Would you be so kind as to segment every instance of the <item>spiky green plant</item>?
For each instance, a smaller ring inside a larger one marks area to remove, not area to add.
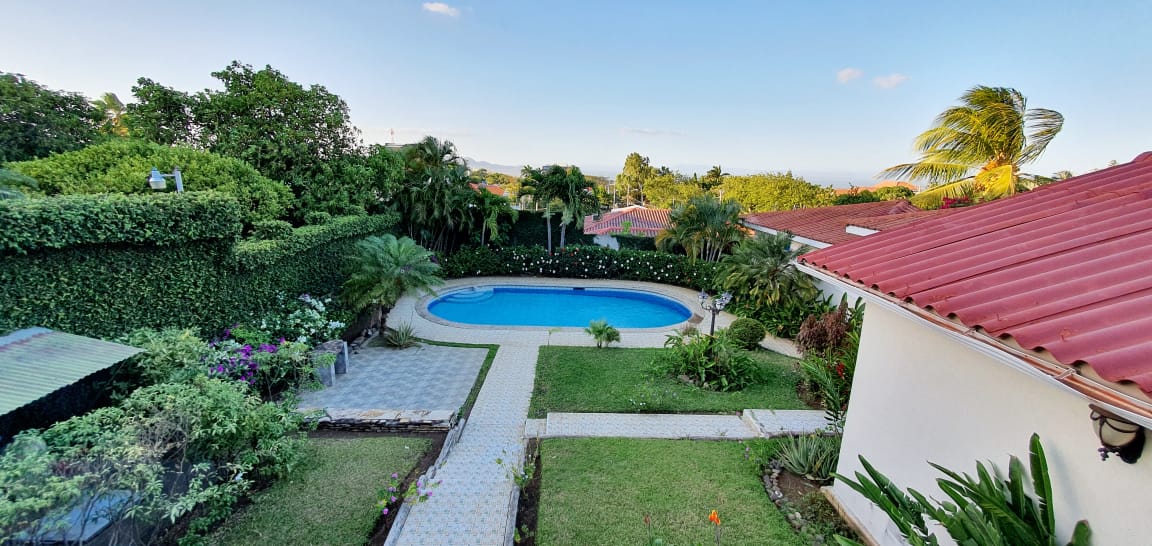
[[[603,348],[604,345],[621,341],[620,333],[618,329],[608,324],[607,320],[593,320],[584,331],[595,339],[597,348]]]
[[[355,310],[363,310],[375,305],[377,315],[383,307],[391,307],[403,296],[410,291],[415,290],[432,293],[432,288],[444,282],[438,275],[441,266],[431,260],[434,255],[407,237],[398,239],[393,235],[387,234],[383,236],[372,236],[356,243],[357,254],[352,257],[352,271],[349,279],[344,286],[344,297]]]
[[[978,462],[976,477],[955,472],[934,463],[929,463],[947,477],[937,479],[937,484],[951,502],[936,501],[911,488],[904,492],[863,457],[859,457],[867,475],[856,472],[854,481],[837,473],[835,477],[874,503],[885,512],[912,546],[938,545],[940,540],[928,529],[928,520],[938,521],[956,543],[974,546],[1057,546],[1056,522],[1052,501],[1052,485],[1045,454],[1038,435],[1033,433],[1030,440],[1030,472],[1026,472],[1022,462],[1013,455],[1010,459],[1007,479],[1002,478],[994,465]],[[1090,546],[1091,532],[1087,522],[1083,520],[1076,523],[1069,546]],[[856,542],[836,536],[840,546],[860,546]]]

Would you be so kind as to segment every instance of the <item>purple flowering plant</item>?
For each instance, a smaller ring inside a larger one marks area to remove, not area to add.
[[[432,496],[433,490],[441,484],[443,480],[430,480],[421,475],[416,481],[412,482],[404,492],[399,491],[402,481],[398,473],[391,473],[387,487],[379,490],[377,496],[379,500],[376,504],[381,510],[382,515],[387,515],[401,504],[406,498],[417,504],[422,503]]]

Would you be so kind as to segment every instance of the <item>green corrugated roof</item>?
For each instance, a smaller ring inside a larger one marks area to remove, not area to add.
[[[140,352],[138,348],[91,338],[39,328],[29,328],[0,337],[0,416],[43,397]]]

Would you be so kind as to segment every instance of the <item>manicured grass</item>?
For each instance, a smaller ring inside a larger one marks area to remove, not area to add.
[[[572,347],[553,346],[540,348],[534,392],[529,411],[531,418],[544,418],[548,412],[604,412],[683,413],[719,413],[739,411],[746,409],[807,409],[796,393],[796,385],[799,378],[793,367],[794,359],[774,353],[763,351],[752,354],[762,363],[765,381],[740,391],[722,392],[700,389],[654,371],[654,363],[658,356],[666,353],[667,349],[640,349]]]
[[[717,510],[722,524],[722,545],[797,545],[802,542],[766,495],[756,464],[743,458],[743,447],[740,443],[679,440],[618,439],[550,439],[541,441],[541,481],[536,538],[539,545],[648,544],[644,515],[650,514],[654,536],[662,538],[665,544],[714,544],[714,526],[707,520],[711,510]]]
[[[305,458],[291,474],[254,496],[252,504],[229,519],[211,539],[215,543],[225,545],[364,545],[367,541],[381,513],[376,506],[378,489],[387,487],[389,477],[393,472],[406,476],[432,444],[430,440],[411,438],[380,438],[330,439],[309,439]]]

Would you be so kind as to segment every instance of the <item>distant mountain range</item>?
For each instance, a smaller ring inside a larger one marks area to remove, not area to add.
[[[877,182],[872,177],[874,173],[850,171],[826,170],[802,170],[792,169],[794,174],[814,184],[844,188],[854,185],[859,187],[870,186]],[[519,177],[523,165],[505,165],[492,163],[472,158],[464,157],[471,169],[485,169],[490,171]],[[582,171],[589,175],[606,177],[612,179],[620,172],[620,167],[615,167],[588,165],[580,165]],[[670,166],[673,170],[688,174],[694,173],[703,174],[709,170],[710,165],[702,165],[683,164]],[[757,169],[729,168],[725,167],[724,171],[736,175],[744,175],[774,171],[779,169]],[[543,165],[533,165],[538,167]]]

